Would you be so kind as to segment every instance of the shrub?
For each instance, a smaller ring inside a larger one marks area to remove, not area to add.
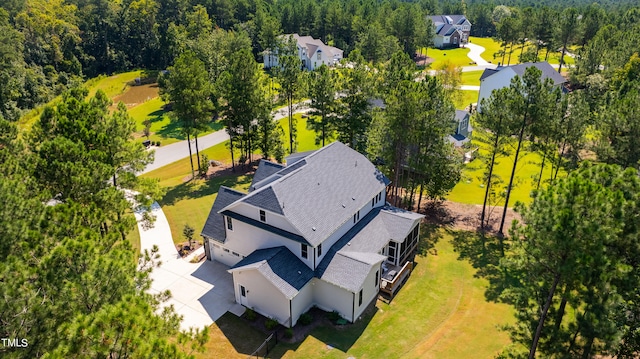
[[[331,322],[335,323],[342,318],[340,314],[336,311],[331,311],[333,312],[328,313],[328,318]]]
[[[161,142],[160,141],[156,141],[156,146],[160,147],[161,146]]]
[[[256,312],[252,309],[247,309],[245,315],[246,319],[251,320],[249,321],[253,321],[255,320],[257,316]]]
[[[287,328],[284,332],[284,336],[289,339],[293,337],[293,330],[291,328]]]
[[[313,318],[312,315],[307,312],[301,315],[298,321],[301,325],[307,325],[311,323]]]
[[[267,330],[272,330],[278,326],[278,321],[272,318],[266,319],[265,326]]]

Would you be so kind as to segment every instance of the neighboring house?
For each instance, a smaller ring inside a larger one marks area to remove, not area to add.
[[[376,299],[380,290],[393,294],[411,270],[413,257],[418,247],[419,225],[422,215],[392,207],[386,203],[386,189],[390,181],[364,156],[339,142],[335,142],[316,151],[290,156],[285,167],[262,159],[247,194],[221,186],[202,233],[208,258],[228,265],[232,274],[236,301],[288,327],[294,326],[300,316],[314,306],[327,311],[335,311],[348,321],[355,321],[370,303]]]
[[[457,147],[461,147],[464,143],[469,142],[472,132],[472,127],[470,123],[470,113],[466,111],[460,110],[456,110],[454,118],[455,128],[455,133],[448,136],[449,141]]]
[[[499,66],[495,69],[485,69],[480,78],[480,84],[479,95],[477,105],[477,111],[481,112],[481,101],[490,97],[493,91],[501,88],[510,86],[511,81],[516,75],[520,77],[524,75],[526,69],[532,66],[534,66],[542,72],[541,80],[552,79],[554,86],[564,86],[568,81],[561,75],[547,62],[538,62],[536,63],[526,63],[509,66]]]
[[[467,18],[463,15],[438,15],[430,17],[435,30],[434,46],[440,49],[454,47],[458,47],[469,42],[471,24]]]
[[[332,46],[325,45],[321,40],[312,38],[311,36],[301,36],[297,34],[282,35],[282,37],[285,40],[292,36],[296,41],[298,54],[302,64],[302,68],[311,71],[324,64],[328,66],[335,66],[343,57],[343,50],[337,48]],[[277,51],[265,51],[264,58],[264,67],[267,68],[279,66]]]

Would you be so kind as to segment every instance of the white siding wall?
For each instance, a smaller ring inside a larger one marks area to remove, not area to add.
[[[233,272],[234,289],[237,303],[241,303],[240,285],[244,286],[247,291],[246,299],[248,307],[267,317],[273,318],[285,326],[289,325],[290,308],[289,307],[290,302],[284,295],[256,270],[246,270],[242,271]]]
[[[314,293],[313,286],[312,282],[317,279],[314,278],[306,284],[299,292],[297,296],[292,299],[291,307],[292,313],[292,325],[295,325],[300,316],[301,315],[309,310],[314,304]]]
[[[443,37],[441,36],[435,36],[434,39],[434,46],[438,48],[444,47],[443,46]]]
[[[354,294],[353,293],[321,280],[314,278],[312,281],[313,291],[316,305],[321,309],[330,312],[335,310],[339,313],[346,319],[351,321],[352,319]]]
[[[494,90],[509,86],[512,78],[515,77],[515,72],[509,68],[505,68],[500,71],[481,81],[478,100],[477,109],[481,113],[481,104],[482,99],[489,99],[491,95]]]
[[[295,255],[312,269],[313,263],[313,249],[309,247],[309,254],[307,259],[301,258],[301,247],[300,243],[277,235],[268,231],[257,228],[238,220],[232,219],[233,223],[233,231],[226,229],[227,237],[224,247],[236,252],[243,256],[248,256],[254,251],[258,249],[262,249],[280,246],[285,246]]]
[[[379,286],[380,276],[382,272],[380,263],[379,265],[373,267],[363,284],[362,290],[363,292],[363,298],[362,305],[358,305],[358,300],[359,292],[356,293],[355,304],[355,320],[357,320],[362,313],[371,302],[373,300],[376,298],[379,291]],[[376,272],[378,272],[378,282],[375,281]]]

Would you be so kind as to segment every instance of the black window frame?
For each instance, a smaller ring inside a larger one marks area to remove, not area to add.
[[[359,306],[362,306],[363,300],[363,289],[361,289],[359,293]]]
[[[260,210],[259,215],[260,213],[260,221],[262,222],[266,222],[266,212],[264,210]]]
[[[320,243],[317,248],[318,258],[322,255],[322,243]]]
[[[228,216],[226,216],[227,228],[228,230],[233,231],[233,227],[232,218]]]
[[[301,244],[301,254],[302,258],[308,259],[308,246],[306,244],[302,243]]]

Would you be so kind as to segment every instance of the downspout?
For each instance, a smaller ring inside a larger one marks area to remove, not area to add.
[[[355,321],[355,293],[355,292],[351,294],[353,294],[352,309],[352,321],[350,322],[354,323]]]
[[[290,315],[289,324],[289,328],[292,328],[293,327],[292,320],[292,301],[290,298]]]

